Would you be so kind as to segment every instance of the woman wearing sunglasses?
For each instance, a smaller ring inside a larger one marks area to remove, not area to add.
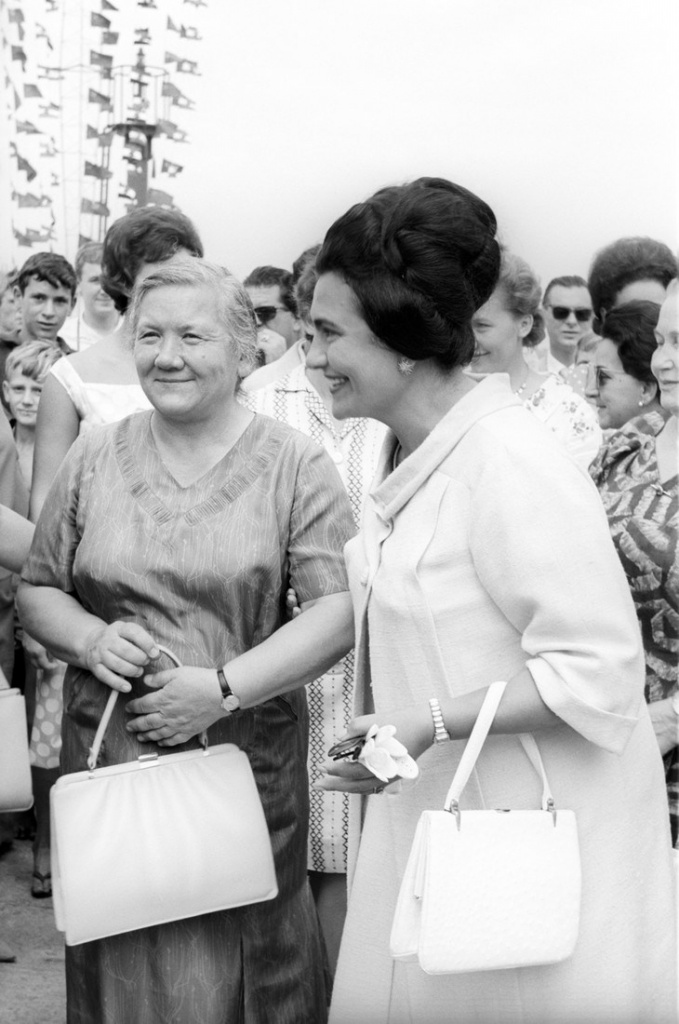
[[[558,375],[541,373],[529,366],[525,357],[526,352],[541,340],[543,323],[540,306],[541,292],[539,280],[525,261],[516,255],[503,250],[498,283],[490,298],[474,315],[472,322],[475,339],[474,357],[469,369],[475,375],[501,372],[509,374],[511,387],[527,408],[550,429],[580,465],[586,470],[600,448],[602,434],[591,406]]]
[[[602,425],[623,427],[610,436],[590,470],[604,503],[613,540],[626,573],[642,632],[646,662],[645,694],[665,765],[673,845],[679,851],[679,639],[679,566],[676,559],[679,530],[679,494],[677,424],[679,412],[679,310],[677,281],[673,283],[662,306],[646,301],[631,302],[610,312],[605,319],[604,336],[597,349],[595,369],[597,380],[596,392]],[[631,322],[637,324],[637,333],[628,332]]]
[[[597,408],[600,426],[605,430],[618,430],[635,417],[650,416],[649,423],[655,424],[659,430],[664,422],[657,381],[651,368],[651,360],[656,348],[655,333],[660,307],[656,302],[636,300],[616,308],[606,316],[602,329],[603,337],[598,341],[593,358],[588,367],[586,396]]]

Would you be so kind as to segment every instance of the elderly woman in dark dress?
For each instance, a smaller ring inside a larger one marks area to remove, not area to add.
[[[68,1024],[114,1024],[262,1022],[319,1024],[326,1016],[322,950],[306,875],[307,787],[306,776],[307,710],[303,686],[335,663],[353,643],[342,548],[353,529],[347,498],[328,456],[303,435],[266,417],[253,415],[236,401],[237,381],[250,368],[257,332],[243,288],[229,273],[195,258],[165,263],[140,284],[130,313],[139,379],[154,408],[80,437],[66,457],[46,501],[25,571],[20,600],[23,619],[32,634],[70,665],[65,682],[63,764],[67,772],[82,769],[111,687],[123,692],[107,734],[103,764],[130,761],[150,747],[197,746],[197,734],[207,727],[211,743],[234,742],[249,754],[272,838],[280,895],[271,902],[168,924],[67,949]],[[285,624],[285,591],[291,583],[306,606],[306,614]],[[210,666],[170,672],[158,657],[157,643],[169,647],[187,666]]]

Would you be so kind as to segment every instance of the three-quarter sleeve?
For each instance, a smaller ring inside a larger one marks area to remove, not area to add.
[[[290,583],[301,602],[349,590],[343,553],[344,545],[356,533],[348,498],[335,467],[325,451],[310,441],[305,446],[298,464],[290,520],[288,558]]]
[[[496,439],[472,492],[470,540],[473,559],[479,578],[494,602],[522,636],[522,646],[528,656],[527,666],[544,701],[559,717],[593,743],[613,752],[621,752],[636,724],[643,701],[643,655],[640,634],[628,585],[611,541],[605,514],[592,482],[563,455],[546,447],[537,453],[528,444],[505,449]]]

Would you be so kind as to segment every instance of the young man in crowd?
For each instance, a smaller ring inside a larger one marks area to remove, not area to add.
[[[21,311],[22,323],[19,338],[20,343],[34,340],[51,342],[59,347],[63,354],[69,355],[72,350],[60,335],[61,329],[74,304],[76,287],[76,276],[70,263],[61,255],[43,252],[32,255],[23,265],[16,280],[15,293]]]
[[[72,350],[80,351],[105,338],[121,327],[122,319],[116,309],[112,298],[104,291],[101,283],[102,273],[101,262],[104,243],[89,242],[81,246],[76,254],[75,269],[78,302],[73,313],[65,322],[60,335]]]
[[[587,283],[582,277],[575,275],[564,275],[551,280],[544,293],[543,304],[547,340],[526,353],[526,360],[532,368],[540,372],[552,372],[563,378],[579,395],[584,396],[586,383],[586,366],[577,364],[578,347],[592,332],[593,310]]]

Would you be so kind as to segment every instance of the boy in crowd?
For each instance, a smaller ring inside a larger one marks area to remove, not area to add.
[[[47,341],[58,346],[63,354],[70,354],[72,350],[60,335],[60,331],[73,306],[77,282],[74,271],[69,262],[61,255],[43,252],[32,255],[23,265],[16,280],[15,293],[21,310],[22,322],[19,338],[20,343],[37,340]]]

